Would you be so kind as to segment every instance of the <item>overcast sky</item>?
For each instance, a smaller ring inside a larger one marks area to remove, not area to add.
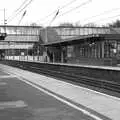
[[[20,13],[16,16],[14,18],[14,15],[18,12],[15,12],[25,0],[0,0],[0,24],[3,24],[4,14],[3,10],[5,7],[6,13],[6,19],[8,19],[7,25],[19,25],[17,24],[23,25],[28,25],[32,23],[36,23],[40,25],[47,26],[51,24],[51,26],[54,25],[58,25],[61,23],[67,22],[72,23],[78,23],[83,25],[84,24],[91,23],[95,23],[99,25],[108,23],[109,22],[115,21],[116,19],[120,19],[120,0],[73,0],[32,0],[32,2]],[[23,14],[26,9],[26,13],[22,19]],[[28,4],[30,0],[26,0],[26,4]],[[57,14],[59,8],[59,12],[55,19],[56,12]],[[48,16],[49,14],[49,17],[45,17]],[[97,17],[92,17],[95,16]]]

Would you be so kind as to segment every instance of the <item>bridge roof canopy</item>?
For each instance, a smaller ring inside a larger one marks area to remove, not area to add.
[[[60,41],[49,42],[47,43],[41,44],[44,46],[56,46],[61,45],[65,46],[68,45],[77,44],[85,41],[85,40],[89,41],[96,40],[101,40],[99,39],[104,40],[117,40],[118,41],[119,40],[120,42],[120,34],[97,34],[93,35],[95,34],[91,35],[93,34],[89,35],[78,36],[70,38]]]

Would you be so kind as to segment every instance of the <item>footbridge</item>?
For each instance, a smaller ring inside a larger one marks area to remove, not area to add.
[[[70,41],[83,38],[89,36],[96,36],[100,34],[118,34],[118,30],[114,29],[112,29],[104,27],[49,27],[45,28],[45,29],[40,26],[14,26],[10,25],[8,26],[1,25],[0,28],[0,49],[10,49],[23,48],[30,45],[30,46],[34,44],[32,43],[40,42],[38,41],[42,40],[43,44],[50,44],[58,42]],[[120,31],[119,32],[120,34]]]
[[[72,53],[77,54],[76,52],[67,53],[70,46],[73,46],[79,53],[81,49],[81,55],[86,55],[87,57],[91,56],[96,58],[96,56],[99,58],[104,58],[105,52],[103,52],[107,50],[102,49],[104,45],[106,45],[106,40],[108,41],[107,44],[111,44],[112,46],[116,46],[117,41],[119,41],[120,35],[120,30],[119,28],[99,27],[71,27],[73,26],[67,27],[63,26],[53,27],[48,27],[44,28],[40,26],[0,26],[0,55],[4,54],[4,56],[14,56],[29,56],[27,55],[34,56],[39,56],[44,57],[48,55],[52,62],[57,60],[55,59],[60,59],[56,61],[65,61],[64,60],[66,58],[69,53],[71,57]],[[111,47],[109,51],[114,51]],[[85,52],[87,51],[91,51],[91,53]],[[80,44],[77,47],[76,44]],[[49,48],[47,50],[47,52],[45,48]],[[114,53],[110,53],[111,56]],[[88,50],[83,50],[83,49],[87,49]],[[117,45],[119,49],[119,45]],[[105,40],[104,41],[104,42],[101,41]],[[109,45],[108,48],[109,50]]]
[[[27,48],[33,45],[33,43],[38,42],[39,40],[39,32],[41,28],[42,27],[30,26],[0,26],[0,33],[3,34],[3,33],[6,34],[5,39],[1,38],[0,41],[0,49],[20,49]]]

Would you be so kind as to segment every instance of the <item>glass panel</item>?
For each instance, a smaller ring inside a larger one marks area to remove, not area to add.
[[[115,56],[116,56],[117,52],[117,42],[115,41],[108,40],[107,42],[106,40],[104,47],[105,51],[104,56],[105,54],[105,58],[111,58]]]

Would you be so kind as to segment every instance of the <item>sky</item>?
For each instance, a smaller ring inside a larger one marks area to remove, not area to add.
[[[5,16],[8,25],[30,25],[31,23],[35,23],[39,25],[46,26],[54,26],[58,25],[62,23],[71,23],[81,25],[92,23],[99,25],[104,25],[108,23],[114,22],[116,19],[120,19],[120,0],[4,0],[0,0],[0,23],[1,25],[4,24],[4,8],[5,10]],[[25,5],[32,1],[27,7],[19,12],[18,10],[23,2],[24,2],[26,1],[26,3]],[[16,16],[14,15],[17,14]],[[17,13],[18,11],[18,15]]]

